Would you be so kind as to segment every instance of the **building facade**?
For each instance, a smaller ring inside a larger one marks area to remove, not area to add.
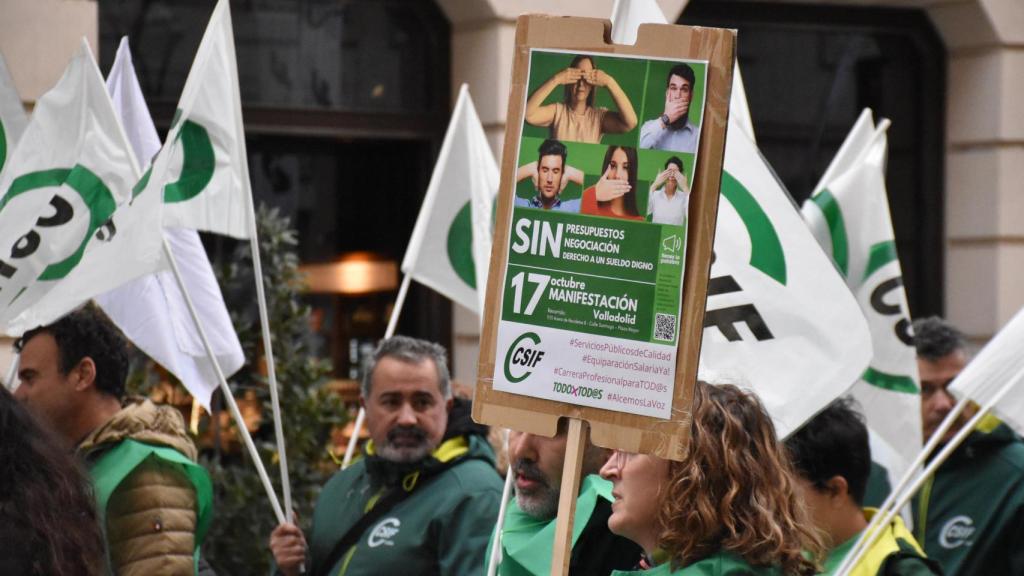
[[[1024,34],[1024,4],[1017,0],[824,0],[804,1],[660,0],[659,4],[671,22],[737,27],[740,58],[758,141],[796,199],[804,198],[850,126],[849,114],[868,104],[893,120],[888,181],[898,243],[913,315],[942,313],[980,344],[1024,305],[1024,147]],[[282,208],[298,222],[305,261],[320,261],[343,252],[368,250],[400,261],[404,238],[367,235],[365,218],[343,218],[349,208],[390,215],[410,232],[458,85],[467,82],[495,154],[501,155],[517,15],[532,12],[607,18],[613,0],[437,0],[369,2],[353,0],[287,2],[264,0],[233,5],[254,189],[258,198]],[[107,0],[0,0],[0,46],[27,107],[55,82],[83,35],[100,50],[100,61],[109,67],[117,35],[147,33],[146,46],[175,40],[177,49],[142,54],[150,79],[167,78],[146,88],[158,126],[167,124],[211,2],[153,2],[160,10],[133,19],[129,3]],[[453,345],[455,378],[470,384],[475,380],[477,317],[420,288],[401,329]],[[779,75],[780,65],[795,70],[807,64],[799,83]],[[785,110],[804,110],[809,97],[813,114],[786,116]]]

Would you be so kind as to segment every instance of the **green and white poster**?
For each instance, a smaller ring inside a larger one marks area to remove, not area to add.
[[[515,189],[501,303],[494,390],[665,419],[671,416],[685,252],[688,208],[703,117],[707,62],[632,58],[612,55],[531,50],[524,123],[519,140]]]

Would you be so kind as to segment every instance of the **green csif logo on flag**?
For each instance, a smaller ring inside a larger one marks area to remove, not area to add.
[[[787,271],[785,255],[779,236],[771,220],[752,194],[735,178],[727,172],[723,171],[721,189],[722,196],[729,202],[739,215],[750,238],[751,246],[750,266],[759,270],[783,286],[787,284]]]
[[[207,186],[213,178],[216,164],[214,148],[208,131],[200,124],[186,119],[174,141],[182,146],[183,158],[181,171],[177,180],[164,186],[164,202],[170,204],[189,200],[199,195]],[[153,168],[150,167],[133,189],[133,198],[137,197],[147,185]],[[181,110],[178,109],[172,121],[172,129],[180,120]]]
[[[88,212],[88,221],[81,239],[74,238],[60,244],[73,246],[74,251],[64,259],[48,265],[39,276],[38,280],[57,280],[66,276],[81,260],[91,236],[95,233],[102,240],[109,240],[115,233],[111,219],[116,207],[115,199],[108,188],[99,177],[83,166],[77,165],[70,169],[54,169],[27,173],[15,179],[0,204],[0,212],[13,200],[25,194],[53,187],[67,187],[77,193]],[[48,204],[53,210],[52,214],[42,215],[35,222],[32,229],[18,239],[11,248],[9,261],[0,261],[0,276],[11,279],[17,271],[20,262],[34,255],[44,243],[44,238],[51,234],[58,233],[58,229],[72,223],[76,218],[74,203],[59,192],[53,194]],[[99,230],[105,227],[107,231]]]
[[[460,280],[467,284],[471,288],[476,289],[476,270],[472,250],[472,225],[471,202],[467,201],[452,220],[447,235],[447,255],[451,266]]]
[[[787,286],[788,272],[785,252],[778,233],[772,221],[752,193],[727,171],[722,172],[721,196],[734,208],[742,223],[750,242],[749,266],[782,286]],[[712,275],[708,285],[708,300],[703,324],[703,328],[717,328],[728,341],[735,342],[743,340],[741,333],[735,326],[745,324],[757,341],[771,340],[775,337],[754,301],[715,308],[711,300],[716,296],[744,292],[743,287],[733,275]],[[729,232],[718,230],[720,234]]]
[[[5,127],[2,119],[0,119],[0,171],[1,173],[6,162],[7,152],[7,140]]]

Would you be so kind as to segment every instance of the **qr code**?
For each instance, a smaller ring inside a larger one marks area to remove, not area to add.
[[[675,333],[677,316],[671,314],[655,313],[655,329],[654,338],[658,340],[667,341],[672,341]]]

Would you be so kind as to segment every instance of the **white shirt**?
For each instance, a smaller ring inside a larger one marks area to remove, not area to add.
[[[652,223],[662,224],[683,225],[688,213],[688,193],[677,189],[670,199],[662,188],[653,192],[648,199],[647,215],[653,215]]]

